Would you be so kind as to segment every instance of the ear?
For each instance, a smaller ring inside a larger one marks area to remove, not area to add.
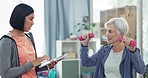
[[[118,37],[118,41],[121,42],[123,41],[124,33],[122,31],[119,35],[121,36]]]
[[[122,36],[123,38],[124,34],[123,31],[122,33],[121,31],[120,36]]]

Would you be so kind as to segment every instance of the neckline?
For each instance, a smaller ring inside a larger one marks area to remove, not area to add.
[[[117,54],[119,54],[123,53],[123,50],[122,50],[118,52],[116,52],[112,49],[111,48],[112,53]]]
[[[14,33],[11,32],[13,31],[9,31],[10,35],[13,37],[21,38],[25,38],[25,34],[22,35],[24,36],[19,36],[14,34]]]

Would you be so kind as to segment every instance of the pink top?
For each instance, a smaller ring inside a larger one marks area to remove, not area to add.
[[[31,40],[30,42],[25,34],[23,35],[25,36],[21,37],[17,36],[10,32],[10,34],[11,34],[13,39],[15,40],[17,45],[19,58],[20,66],[21,66],[26,63],[29,62],[33,62],[31,61],[35,60],[35,51],[33,46],[31,42]],[[32,69],[22,75],[22,78],[37,78],[36,72],[34,67],[33,69],[32,67]]]

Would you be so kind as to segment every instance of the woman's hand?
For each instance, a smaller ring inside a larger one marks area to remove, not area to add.
[[[51,60],[51,62],[48,66],[47,64],[48,69],[50,69],[54,68],[54,66],[59,62],[57,61]]]
[[[37,60],[32,61],[33,66],[35,67],[39,65],[40,65],[43,60],[47,60],[51,59],[47,56],[43,56],[36,59]]]
[[[86,34],[82,37],[87,38],[83,41],[82,42],[83,46],[88,46],[88,44],[90,39],[88,34]]]
[[[128,48],[129,48],[130,51],[134,52],[136,50],[136,46],[131,46],[130,43],[133,39],[134,41],[134,39],[126,37],[123,38],[124,45]]]

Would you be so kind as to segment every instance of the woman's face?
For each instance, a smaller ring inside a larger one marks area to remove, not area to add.
[[[34,17],[34,13],[31,14],[25,17],[24,26],[24,30],[25,32],[29,32],[29,31],[34,23],[33,21]]]
[[[109,24],[107,27],[106,35],[108,40],[108,43],[114,44],[116,41],[117,43],[117,41],[119,37],[119,35],[117,33],[113,24]]]

